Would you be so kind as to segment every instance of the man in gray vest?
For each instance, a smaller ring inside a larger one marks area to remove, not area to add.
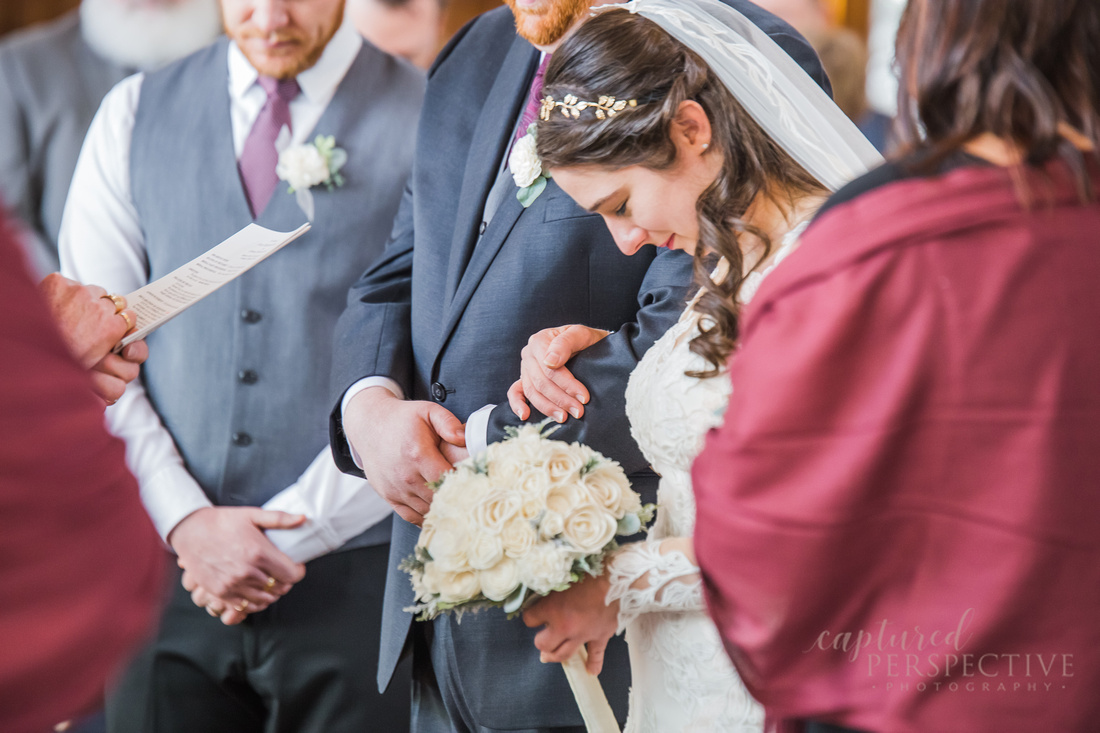
[[[79,8],[51,22],[16,32],[0,41],[0,193],[15,218],[32,263],[40,275],[58,269],[57,241],[66,195],[85,133],[105,93],[134,70],[150,70],[187,55],[212,42],[221,31],[217,0],[83,0]]]
[[[108,705],[110,731],[243,733],[279,730],[325,733],[408,728],[408,693],[381,696],[373,689],[390,524],[390,510],[365,483],[338,473],[326,446],[327,391],[332,331],[350,283],[382,251],[408,172],[424,83],[420,72],[364,43],[343,17],[344,0],[221,0],[228,38],[160,71],[127,79],[106,96],[81,153],[61,228],[63,270],[123,294],[172,271],[251,222],[286,232],[307,219],[284,177],[312,196],[313,228],[308,234],[153,333],[142,377],[107,414],[112,430],[127,441],[128,462],[140,482],[144,505],[184,572],[168,604],[157,636]],[[311,168],[275,166],[282,145],[284,160],[315,161],[334,148],[346,153],[346,163],[328,187],[299,181]]]

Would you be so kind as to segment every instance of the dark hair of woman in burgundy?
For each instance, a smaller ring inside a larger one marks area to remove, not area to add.
[[[1096,0],[911,0],[903,15],[897,42],[897,63],[900,71],[899,110],[903,139],[911,150],[923,151],[932,166],[985,132],[1018,145],[1025,165],[1040,166],[1058,157],[1065,161],[1077,177],[1079,193],[1085,201],[1095,196],[1086,167],[1086,159],[1100,160],[1096,151],[1100,149],[1100,2]],[[1085,154],[1065,137],[1066,125],[1084,137],[1095,149]]]
[[[694,99],[705,111],[713,129],[708,155],[721,155],[724,161],[718,178],[698,200],[699,239],[695,256],[695,279],[703,292],[695,308],[704,316],[700,334],[689,344],[692,351],[705,359],[711,368],[690,376],[711,376],[722,370],[738,339],[738,293],[743,279],[744,259],[738,237],[747,231],[763,242],[764,251],[755,262],[765,259],[771,246],[766,234],[740,219],[758,193],[787,195],[820,194],[825,189],[770,138],[746,112],[703,60],[647,18],[618,9],[605,11],[584,23],[555,53],[547,70],[543,93],[561,101],[568,93],[587,101],[607,95],[619,100],[637,99],[637,108],[601,120],[589,109],[577,119],[566,117],[556,110],[538,124],[538,152],[545,169],[590,166],[614,170],[636,165],[665,171],[675,163],[676,151],[669,133],[681,102]],[[728,273],[716,283],[710,276],[717,254],[729,261]]]

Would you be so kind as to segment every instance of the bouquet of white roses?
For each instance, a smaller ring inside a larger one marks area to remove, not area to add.
[[[652,505],[643,506],[619,465],[586,446],[548,439],[544,424],[513,429],[509,439],[488,446],[486,453],[466,459],[439,480],[413,555],[401,565],[411,576],[417,604],[407,609],[423,621],[452,610],[458,614],[498,606],[511,616],[519,613],[527,602],[580,581],[585,574],[600,575],[606,555],[618,547],[615,536],[635,534],[653,515]],[[582,661],[575,658],[564,666],[590,730],[604,729],[590,721],[590,715],[606,721],[611,712],[595,678],[589,680]]]

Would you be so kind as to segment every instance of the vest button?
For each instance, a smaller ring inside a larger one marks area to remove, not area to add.
[[[248,433],[242,432],[234,432],[231,437],[233,444],[243,447],[252,444],[252,438]]]
[[[239,381],[245,384],[254,384],[258,381],[259,377],[257,372],[253,370],[243,370],[237,373]]]
[[[245,323],[254,324],[262,320],[262,316],[259,312],[249,309],[241,310],[241,318]]]
[[[445,402],[447,391],[444,385],[439,382],[434,382],[430,389],[433,399],[439,402]]]
[[[484,235],[485,232],[487,228],[487,222],[483,221],[482,221],[479,227],[479,235]]]

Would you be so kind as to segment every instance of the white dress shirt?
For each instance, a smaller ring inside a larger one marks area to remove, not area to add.
[[[140,73],[121,82],[105,98],[91,126],[79,158],[62,221],[59,242],[63,273],[81,282],[99,284],[111,292],[128,294],[149,282],[143,232],[131,195],[129,155],[143,78]],[[307,515],[307,521],[300,529],[268,531],[269,539],[295,561],[304,562],[334,550],[391,514],[391,508],[361,479],[340,473],[326,446],[298,479],[267,502],[263,508]],[[105,415],[110,429],[127,443],[127,462],[140,483],[142,501],[164,540],[178,523],[200,508],[213,505],[187,470],[171,436],[137,380]],[[302,92],[290,105],[294,144],[306,142],[361,48],[362,40],[347,21],[338,30],[315,65],[296,76]],[[228,49],[228,89],[234,147],[237,157],[267,97],[257,82],[258,74],[234,42]]]

